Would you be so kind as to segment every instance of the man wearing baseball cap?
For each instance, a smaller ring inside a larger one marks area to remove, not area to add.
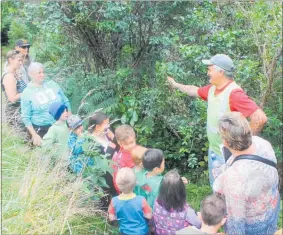
[[[30,66],[31,60],[29,53],[29,49],[31,45],[28,41],[24,39],[19,39],[21,40],[16,41],[14,49],[20,52],[23,56],[23,65],[18,72],[19,76],[27,83],[29,82],[27,71],[29,64]]]
[[[171,86],[178,89],[182,92],[194,97],[199,97],[208,102],[207,115],[207,134],[209,142],[208,162],[209,170],[209,178],[211,186],[213,185],[214,179],[218,176],[220,172],[218,168],[226,162],[220,148],[222,141],[218,132],[218,119],[225,113],[231,111],[236,111],[241,113],[246,117],[250,117],[250,125],[253,135],[257,135],[261,130],[267,121],[267,118],[265,114],[247,94],[237,85],[233,79],[233,73],[235,69],[234,63],[229,56],[222,54],[218,54],[207,60],[202,60],[203,63],[208,66],[208,70],[207,74],[210,79],[210,84],[203,87],[199,87],[191,85],[184,85],[176,82],[173,78],[168,76],[168,80]]]

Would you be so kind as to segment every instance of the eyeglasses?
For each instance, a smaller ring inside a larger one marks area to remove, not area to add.
[[[20,46],[20,48],[25,49],[27,48],[28,49],[31,47],[29,46]]]

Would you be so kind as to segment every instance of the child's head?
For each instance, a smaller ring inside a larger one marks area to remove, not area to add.
[[[136,184],[136,177],[134,172],[131,168],[125,167],[126,168],[121,168],[118,172],[116,178],[116,183],[118,187],[123,193],[128,194],[132,192]]]
[[[83,122],[79,116],[77,115],[72,115],[68,118],[67,122],[69,127],[71,131],[78,135],[79,135],[83,132],[83,128],[82,124]]]
[[[49,112],[57,122],[59,120],[63,121],[66,121],[68,118],[68,110],[67,106],[59,102],[54,102],[56,103],[52,103],[49,109]]]
[[[131,150],[131,154],[133,161],[134,162],[136,166],[141,166],[142,164],[142,159],[144,155],[144,154],[147,150],[148,149],[144,147],[139,145],[137,145]]]
[[[115,129],[115,136],[119,145],[124,149],[129,151],[135,147],[136,145],[136,138],[134,130],[131,126],[127,125],[121,125]]]
[[[165,161],[163,151],[159,149],[148,149],[144,154],[142,161],[143,166],[147,171],[154,172],[157,174],[159,174],[163,172],[165,167]]]
[[[224,197],[220,195],[216,194],[214,194],[207,196],[201,203],[201,207],[200,216],[202,221],[205,225],[212,226],[216,227],[218,229],[222,226],[223,226],[226,221],[226,203]]]
[[[157,200],[160,205],[168,211],[172,210],[173,209],[177,211],[183,211],[186,203],[186,193],[185,186],[177,170],[172,170],[165,174],[160,187],[159,194]]]
[[[89,119],[89,124],[88,129],[91,133],[95,131],[102,132],[109,127],[109,119],[107,115],[101,112],[95,112]]]

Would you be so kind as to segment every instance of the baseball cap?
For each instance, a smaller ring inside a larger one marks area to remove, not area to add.
[[[231,58],[228,56],[224,54],[218,54],[214,56],[210,58],[212,59],[206,60],[202,60],[202,62],[206,65],[215,65],[221,68],[226,71],[230,72],[234,71],[235,67],[233,62]]]
[[[69,127],[74,130],[75,129],[79,126],[82,125],[83,122],[81,118],[77,115],[72,115],[68,118],[67,122]]]
[[[27,46],[31,46],[31,45],[28,41],[24,39],[21,39],[16,42],[16,46],[20,47]]]

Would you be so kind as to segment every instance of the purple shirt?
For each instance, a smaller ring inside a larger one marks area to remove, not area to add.
[[[200,228],[201,224],[200,220],[193,209],[186,203],[183,210],[184,211],[178,212],[172,209],[170,212],[168,211],[159,204],[156,199],[154,204],[153,219],[154,219],[155,229],[155,234],[158,235],[175,235],[177,231],[181,229],[190,225],[192,225],[198,228]]]

